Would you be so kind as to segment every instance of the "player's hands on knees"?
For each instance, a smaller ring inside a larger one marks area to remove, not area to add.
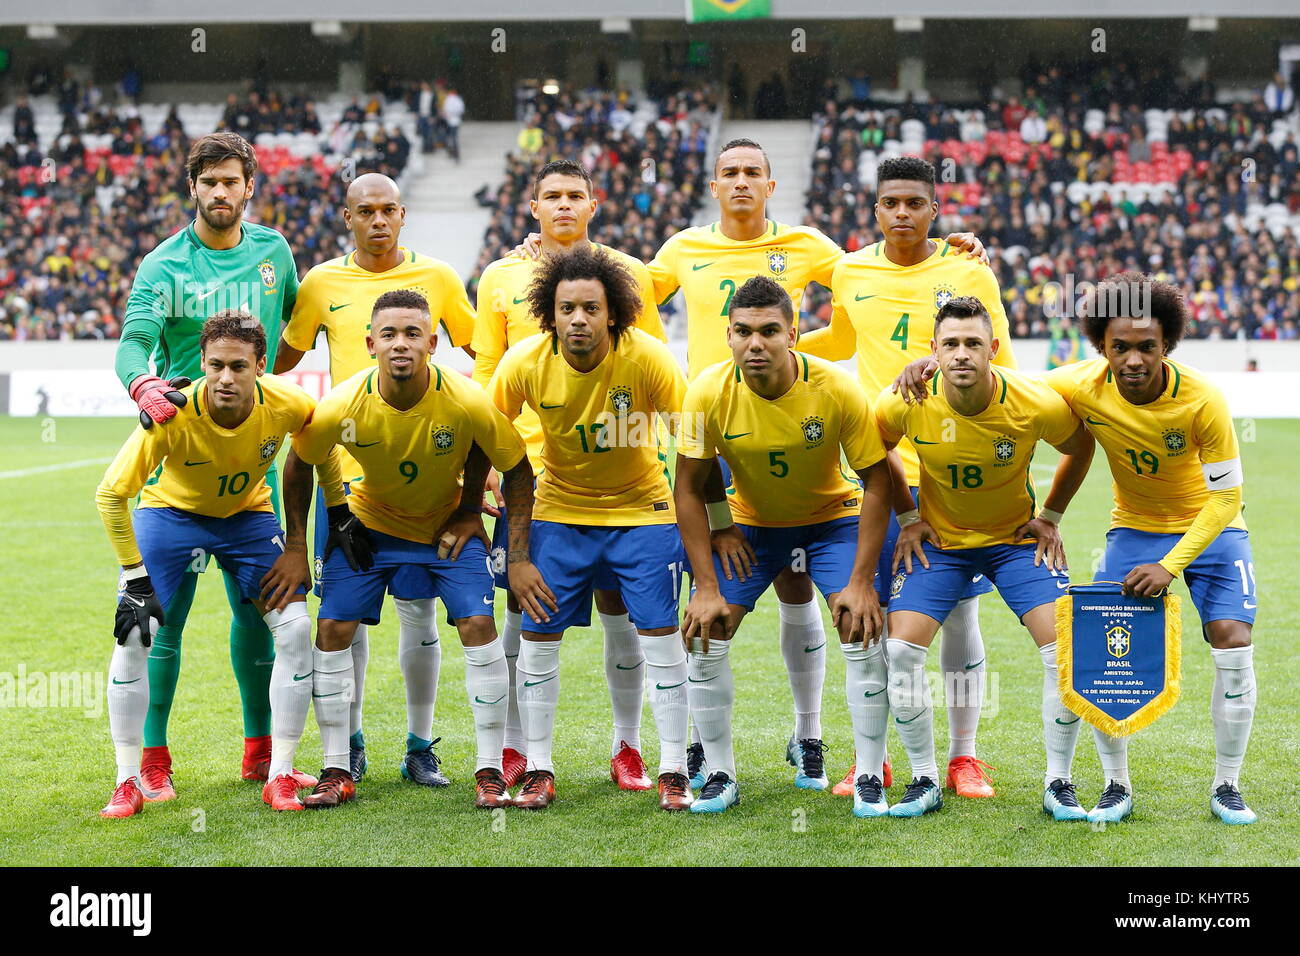
[[[124,645],[133,628],[138,627],[142,646],[149,647],[152,642],[152,635],[163,622],[164,614],[149,577],[145,575],[126,582],[116,610],[113,633],[118,645]]]
[[[520,560],[507,563],[507,574],[511,590],[522,610],[527,611],[535,621],[546,623],[551,620],[546,608],[553,612],[558,612],[558,606],[553,593],[536,567],[530,560]]]
[[[911,404],[914,400],[918,405],[925,401],[927,394],[927,385],[939,368],[937,360],[931,355],[915,360],[904,367],[891,386],[891,391],[899,393],[906,404]]]
[[[288,547],[276,560],[270,569],[260,580],[261,600],[266,610],[283,611],[297,591],[299,584],[310,590],[312,582],[306,550],[302,547]]]
[[[541,234],[535,233],[529,233],[525,240],[519,244],[512,250],[512,254],[521,258],[528,259],[539,259],[541,255]]]
[[[485,484],[484,512],[495,518],[499,518],[504,505],[504,500],[501,488],[501,474],[494,468],[489,468]],[[488,498],[490,493],[492,501]]]
[[[909,525],[901,530],[897,539],[892,562],[892,572],[896,574],[902,565],[907,573],[911,574],[913,570],[913,558],[917,559],[922,567],[929,569],[929,562],[922,545],[926,541],[937,547],[939,543],[936,534],[929,523],[922,519]]]
[[[486,550],[491,552],[491,541],[484,527],[481,514],[456,508],[434,537],[439,558],[457,560],[464,547],[471,539],[476,538],[482,541]]]
[[[338,504],[327,508],[329,528],[324,556],[326,560],[335,548],[341,549],[351,569],[355,572],[367,572],[373,568],[375,547],[369,532],[356,516],[352,514],[346,504]]]
[[[948,244],[967,253],[967,258],[976,259],[985,265],[989,265],[989,259],[983,243],[973,233],[967,232],[950,233],[945,240]]]
[[[1140,597],[1154,597],[1166,590],[1170,585],[1174,576],[1158,563],[1137,566],[1123,580],[1123,594]]]
[[[883,616],[875,589],[868,580],[865,584],[852,578],[844,589],[831,597],[830,606],[833,622],[839,634],[842,643],[870,643],[879,637],[883,630]]]
[[[734,632],[726,600],[717,588],[700,587],[697,581],[697,586],[688,603],[683,616],[682,627],[683,640],[688,654],[692,651],[692,639],[699,636],[702,652],[708,653],[710,637],[718,635],[730,640]]]
[[[141,375],[130,384],[129,393],[140,409],[140,423],[143,428],[150,429],[155,423],[162,424],[174,417],[178,410],[187,404],[187,398],[180,390],[191,385],[191,380],[186,377],[176,377],[168,381],[155,376]]]
[[[1068,570],[1064,548],[1058,525],[1041,517],[1036,517],[1021,525],[1016,531],[1015,536],[1016,541],[1027,539],[1037,539],[1034,564],[1037,568],[1046,559],[1048,569],[1055,571],[1064,571]]]
[[[748,540],[738,526],[734,524],[711,533],[711,546],[713,551],[719,557],[723,572],[728,580],[738,579],[743,582],[751,576],[753,567],[757,560],[756,553]]]

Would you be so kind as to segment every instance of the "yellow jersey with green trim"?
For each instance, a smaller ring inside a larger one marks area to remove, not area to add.
[[[1223,392],[1198,370],[1165,359],[1166,385],[1158,399],[1146,405],[1133,405],[1120,394],[1106,358],[1095,358],[1045,372],[1044,380],[1063,397],[1106,452],[1113,479],[1112,526],[1157,533],[1184,533],[1191,527],[1216,485],[1229,472],[1240,474],[1240,447]],[[1229,527],[1246,530],[1245,518],[1239,510]]]
[[[909,405],[886,387],[875,404],[876,421],[887,445],[910,438],[920,458],[919,506],[922,517],[933,527],[944,549],[964,549],[1014,543],[1016,530],[1035,515],[1036,499],[1031,471],[1032,458],[1039,439],[1056,446],[1066,443],[1080,425],[1063,398],[1042,382],[1013,370],[993,369],[994,391],[987,409],[969,417],[954,410],[944,395],[941,374],[932,379],[931,394],[923,403]]]
[[[688,346],[688,375],[692,380],[705,368],[732,358],[726,335],[731,300],[740,284],[759,274],[777,281],[790,295],[797,318],[805,286],[813,280],[829,287],[834,267],[844,253],[837,244],[814,227],[791,226],[768,220],[768,229],[755,240],[733,240],[723,235],[719,222],[684,230],[668,238],[649,265],[657,300],[664,305],[681,289],[686,303]]]
[[[286,434],[299,433],[311,421],[316,403],[302,388],[284,379],[266,373],[256,378],[254,402],[250,414],[240,425],[229,429],[216,424],[210,415],[202,377],[181,391],[189,400],[170,422],[147,429],[137,427],[106,471],[98,490],[126,499],[140,495],[138,508],[170,507],[208,517],[225,518],[244,511],[274,511],[265,474],[276,457]]]
[[[1017,368],[1007,319],[993,270],[938,239],[933,255],[913,266],[900,266],[886,258],[884,241],[842,257],[836,266],[830,282],[833,309],[830,327],[801,336],[798,349],[832,360],[846,359],[856,354],[859,379],[870,396],[892,383],[910,361],[930,355],[935,313],[950,297],[977,296],[988,310],[1000,348],[992,363],[1003,368]],[[897,448],[910,486],[917,486],[920,474],[918,457],[909,440],[902,441]]]
[[[507,350],[488,385],[491,398],[508,419],[516,419],[525,405],[540,417],[543,439],[533,516],[537,519],[586,526],[637,526],[675,523],[675,516],[667,469],[667,451],[660,439],[660,415],[677,419],[687,387],[684,376],[666,344],[636,328],[625,330],[598,366],[589,372],[578,372],[568,363],[554,335],[533,336]]]
[[[540,334],[541,330],[527,303],[527,292],[542,261],[512,255],[494,261],[482,272],[477,291],[477,308],[472,345],[476,354],[473,379],[485,388],[506,351],[526,338]],[[653,283],[646,265],[634,257],[600,243],[592,243],[592,247],[604,250],[630,270],[641,292],[642,308],[634,326],[666,343],[667,339],[657,307]],[[530,408],[524,408],[514,425],[525,441],[534,472],[541,470],[542,426]]]
[[[472,444],[478,444],[494,466],[504,472],[514,467],[524,456],[524,447],[510,424],[491,403],[482,388],[458,372],[432,364],[426,393],[412,408],[402,411],[388,404],[380,393],[378,368],[360,372],[333,388],[321,401],[310,425],[294,439],[294,449],[305,462],[319,465],[327,459],[336,444],[346,449],[361,467],[361,475],[351,480],[347,505],[366,527],[405,540],[429,543],[461,500],[460,478]]]
[[[697,459],[725,458],[733,473],[727,499],[738,524],[765,527],[790,527],[821,523],[861,513],[861,487],[841,466],[841,449],[849,468],[857,472],[885,459],[885,450],[864,392],[850,374],[827,361],[792,352],[797,377],[788,392],[771,401],[753,391],[734,362],[720,363],[703,370],[690,385],[685,398],[677,449],[682,456]]]

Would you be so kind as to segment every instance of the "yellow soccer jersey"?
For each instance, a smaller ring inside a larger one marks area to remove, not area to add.
[[[366,343],[374,302],[385,292],[402,289],[416,290],[428,300],[435,331],[439,323],[445,327],[453,345],[460,346],[470,343],[474,328],[474,313],[461,279],[448,263],[403,249],[403,263],[390,270],[374,274],[355,264],[352,253],[312,267],[302,281],[291,317],[282,334],[287,345],[304,352],[312,348],[319,328],[326,330],[332,384],[337,385],[362,370],[376,368],[376,361],[369,353]]]
[[[378,369],[362,371],[332,389],[319,404],[310,426],[294,439],[294,449],[303,460],[316,465],[324,462],[336,444],[342,445],[361,466],[362,476],[352,479],[347,504],[366,527],[398,538],[428,543],[461,500],[460,476],[472,444],[477,443],[495,467],[506,472],[523,458],[523,445],[508,421],[494,408],[481,388],[459,373],[433,364],[427,393],[413,408],[404,411],[391,407],[380,394]],[[338,503],[335,489],[326,489],[327,502]]]
[[[780,283],[790,296],[797,317],[805,286],[813,280],[829,287],[834,267],[844,253],[831,239],[812,227],[793,227],[768,220],[768,231],[754,240],[736,241],[722,235],[720,223],[686,229],[670,237],[649,265],[657,301],[664,304],[681,288],[686,302],[688,345],[688,376],[693,380],[704,368],[733,358],[725,337],[731,300],[737,288],[755,275],[764,275]]]
[[[245,511],[273,511],[270,490],[263,477],[276,456],[286,433],[297,433],[311,420],[316,402],[297,385],[272,375],[263,375],[257,378],[255,402],[247,420],[230,430],[216,424],[210,416],[201,378],[182,391],[190,401],[168,423],[148,429],[137,427],[109,467],[98,489],[125,500],[140,495],[139,507],[170,507],[205,516],[223,518]]]
[[[1016,529],[1035,515],[1035,496],[1030,466],[1039,439],[1058,446],[1069,440],[1080,424],[1059,394],[1041,382],[1012,370],[994,369],[995,387],[991,404],[980,414],[968,417],[955,411],[945,397],[940,374],[932,380],[932,393],[923,404],[906,405],[900,396],[885,388],[875,406],[876,421],[887,444],[908,437],[914,442],[920,459],[919,507],[923,518],[933,527],[943,548],[962,549],[1014,543]]]
[[[539,415],[544,435],[534,514],[537,519],[587,526],[636,526],[674,523],[675,518],[666,466],[666,451],[659,442],[658,415],[680,413],[687,384],[668,346],[638,329],[628,329],[596,369],[583,374],[570,367],[553,335],[531,336],[505,353],[487,389],[498,408],[513,420],[526,405]]]
[[[541,331],[536,318],[530,314],[526,293],[535,276],[540,261],[508,255],[492,263],[484,270],[478,286],[476,319],[472,344],[476,354],[473,380],[486,387],[502,357],[508,348]],[[653,282],[645,264],[633,257],[612,248],[593,243],[596,247],[604,249],[631,271],[642,292],[643,308],[635,326],[666,343],[667,339],[657,308]],[[531,408],[524,408],[514,424],[527,445],[530,462],[535,472],[540,471],[542,440],[541,424]]]
[[[1166,359],[1167,385],[1161,396],[1147,405],[1133,405],[1121,396],[1104,357],[1057,368],[1045,374],[1044,380],[1064,398],[1107,453],[1113,479],[1114,506],[1111,525],[1157,533],[1182,533],[1188,530],[1211,495],[1209,483],[1216,475],[1229,469],[1240,475],[1240,452],[1233,422],[1221,391],[1199,371]],[[1239,511],[1228,527],[1246,529],[1243,515]],[[1231,464],[1233,469],[1210,467]]]
[[[814,524],[860,514],[861,488],[841,467],[841,447],[850,468],[857,472],[885,458],[885,451],[865,394],[848,373],[826,361],[794,353],[797,375],[793,386],[779,398],[771,401],[752,391],[735,362],[718,364],[703,370],[689,387],[684,404],[678,453],[689,458],[706,459],[721,455],[732,469],[732,485],[728,499],[736,522],[744,525],[786,527]]]
[[[1017,368],[1011,344],[1008,324],[996,278],[990,269],[940,240],[932,256],[914,266],[899,266],[886,258],[883,242],[843,257],[837,265],[831,279],[833,310],[831,326],[802,335],[797,346],[800,350],[832,360],[847,359],[856,353],[859,379],[870,396],[887,387],[909,362],[930,355],[935,313],[947,298],[975,295],[988,309],[1000,347],[993,364],[1006,368]],[[917,486],[920,472],[917,454],[910,441],[904,439],[897,448],[910,486]]]

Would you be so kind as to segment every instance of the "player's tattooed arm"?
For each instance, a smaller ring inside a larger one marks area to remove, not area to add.
[[[285,540],[283,552],[260,581],[263,610],[283,610],[296,592],[299,583],[310,589],[311,581],[305,536],[305,531],[312,493],[312,467],[302,460],[291,448],[286,458],[282,484],[285,519]]]
[[[1040,566],[1045,559],[1050,570],[1068,570],[1063,542],[1059,530],[1059,522],[1064,512],[1086,477],[1095,451],[1095,440],[1081,422],[1069,439],[1056,447],[1063,455],[1058,464],[1051,489],[1039,514],[1023,524],[1016,531],[1016,540],[1031,538],[1036,539],[1035,566]]]
[[[439,558],[457,560],[465,545],[474,537],[482,541],[486,550],[491,551],[491,541],[486,532],[481,518],[484,482],[490,467],[489,459],[477,443],[472,443],[464,468],[461,500],[446,522],[434,534],[433,543],[437,545]]]
[[[531,560],[529,542],[534,496],[532,469],[525,454],[516,466],[504,474],[503,482],[508,522],[507,574],[511,589],[520,605],[535,621],[548,622],[550,617],[546,610],[557,611],[558,607],[553,593]]]

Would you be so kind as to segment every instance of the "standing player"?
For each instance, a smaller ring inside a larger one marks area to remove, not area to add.
[[[861,774],[856,782],[854,814],[879,817],[887,811],[881,778],[887,727],[886,664],[879,636],[884,626],[873,580],[888,517],[891,480],[884,449],[865,396],[852,377],[830,363],[791,352],[797,332],[790,296],[772,279],[756,275],[737,289],[729,313],[729,339],[734,359],[705,369],[690,386],[684,403],[675,492],[682,537],[697,583],[684,615],[683,633],[688,644],[697,634],[701,648],[690,655],[691,706],[712,770],[691,812],[722,812],[740,801],[730,727],[735,690],[728,655],[732,635],[779,572],[793,567],[808,573],[826,600],[838,631],[846,665],[846,691]],[[756,557],[746,580],[721,577],[721,559],[712,558],[704,491],[716,454],[726,453],[736,489],[731,506]],[[849,479],[840,467],[841,450],[862,485]],[[715,624],[725,633],[710,640]]]
[[[639,290],[640,305],[633,325],[663,342],[667,342],[655,302],[653,282],[644,264],[629,255],[590,241],[587,229],[597,207],[590,176],[581,164],[568,160],[556,160],[543,165],[535,175],[530,211],[541,227],[539,252],[553,255],[579,246],[602,249],[630,271]],[[612,704],[611,776],[623,790],[647,790],[651,787],[640,751],[640,728],[644,695],[645,667],[637,630],[616,590],[599,581],[594,599],[604,632],[605,671]],[[491,263],[482,273],[477,294],[478,311],[473,340],[476,357],[473,379],[486,387],[507,349],[542,331],[529,305],[528,289],[541,267],[532,257],[511,255]],[[509,592],[504,637],[513,682],[503,758],[507,780],[513,785],[525,771],[521,725],[513,687],[522,624],[521,609]],[[514,424],[526,444],[534,473],[541,471],[542,428],[536,412],[524,406]],[[507,543],[505,532],[508,518],[497,519],[493,553],[503,558]],[[506,587],[505,565],[498,567],[497,585]]]
[[[1002,344],[992,361],[1002,368],[1016,368],[996,278],[988,265],[968,259],[948,243],[927,238],[938,209],[934,192],[934,170],[930,163],[913,156],[882,161],[878,171],[876,219],[884,240],[838,260],[829,283],[834,300],[831,326],[803,335],[798,346],[803,352],[838,361],[856,356],[859,378],[869,395],[876,395],[913,359],[930,354],[935,311],[954,296],[973,296],[988,304],[994,336]],[[978,612],[978,596],[992,587],[979,577],[968,585],[943,626],[941,660],[949,722],[949,758],[945,782],[962,797],[993,797],[994,791],[987,778],[987,765],[977,759],[975,739],[982,706],[986,665]],[[888,603],[889,564],[899,529],[896,514],[891,516],[877,582],[882,603]],[[905,435],[897,448],[914,498],[921,478],[917,450]],[[847,794],[856,772],[853,768],[833,792]]]
[[[895,447],[906,435],[912,439],[921,463],[919,509],[900,514],[888,620],[889,701],[896,728],[909,756],[913,777],[901,801],[889,809],[890,816],[916,817],[941,807],[925,661],[930,643],[974,575],[986,575],[1035,640],[1044,666],[1041,708],[1047,759],[1043,805],[1056,821],[1087,819],[1070,780],[1079,719],[1061,703],[1057,683],[1054,601],[1069,584],[1057,522],[1086,475],[1093,449],[1091,437],[1058,394],[1039,381],[991,365],[1000,345],[986,309],[978,299],[960,296],[944,303],[935,318],[932,348],[941,370],[924,405],[909,405],[886,388],[875,410],[886,447]],[[1029,463],[1040,438],[1063,453],[1046,505],[1037,515]]]
[[[600,582],[619,591],[638,632],[660,741],[659,800],[662,810],[685,810],[691,801],[686,770],[687,662],[678,627],[679,537],[676,528],[664,452],[659,446],[659,417],[679,415],[686,383],[668,347],[633,325],[642,303],[633,274],[613,256],[586,243],[543,259],[527,297],[544,333],[508,349],[488,385],[493,402],[514,420],[526,403],[541,419],[543,443],[531,534],[537,584],[524,586],[516,581],[528,554],[512,545],[508,556],[512,585],[526,615],[516,679],[528,764],[513,805],[530,809],[547,807],[555,798],[552,740],[559,690],[558,653],[565,629],[589,624],[593,588]]]
[[[176,414],[181,394],[165,380],[178,376],[194,379],[201,373],[199,339],[204,318],[224,308],[241,309],[253,315],[265,330],[272,365],[281,324],[290,317],[298,287],[296,267],[287,241],[275,229],[241,221],[244,209],[253,192],[258,159],[250,144],[233,132],[218,132],[196,139],[185,162],[190,194],[199,213],[193,223],[162,242],[140,262],[129,296],[115,363],[118,376],[140,408],[143,427],[163,426]],[[231,612],[230,653],[242,703],[245,740],[241,776],[266,781],[272,750],[269,687],[274,659],[273,637],[254,607],[246,603],[235,575],[222,571]],[[167,722],[179,674],[183,628],[195,593],[197,570],[190,570],[177,582],[164,624],[154,638],[149,656],[150,694],[141,776],[146,789],[164,799],[173,799],[171,755],[167,745]],[[279,475],[273,462],[266,475],[272,508],[279,510]],[[158,374],[148,371],[151,358]]]
[[[441,320],[453,344],[461,346],[471,357],[474,315],[462,282],[448,263],[412,252],[398,244],[406,213],[397,184],[386,175],[371,173],[359,176],[348,185],[343,218],[354,239],[354,252],[314,266],[303,279],[289,323],[285,326],[274,366],[277,375],[295,368],[323,328],[329,349],[331,384],[341,383],[364,369],[375,368],[375,360],[366,346],[373,304],[383,294],[394,289],[413,289],[428,301],[435,326]],[[435,704],[442,651],[433,614],[420,614],[410,602],[395,601],[399,624],[399,659],[406,689],[408,720],[407,752],[402,765],[403,776],[425,785],[446,786],[431,740],[419,737],[414,728],[429,723]],[[365,674],[368,661],[368,628],[359,623],[352,644],[355,686],[350,707],[350,768],[355,781],[360,779],[367,767],[362,720]],[[322,493],[318,494],[315,527],[316,576],[319,581],[327,532],[326,510]],[[358,463],[345,448],[341,451],[344,487],[360,474]]]
[[[274,636],[276,655],[270,681],[272,724],[271,763],[262,798],[276,810],[302,810],[296,789],[315,785],[315,779],[291,770],[310,704],[310,622],[304,600],[308,577],[304,525],[311,492],[311,469],[286,467],[285,494],[290,503],[287,535],[274,516],[266,475],[286,433],[299,433],[311,419],[315,402],[296,385],[264,375],[267,341],[261,325],[247,312],[221,311],[204,323],[199,339],[202,379],[184,390],[185,410],[166,427],[136,430],[114,459],[96,493],[96,503],[123,570],[108,691],[110,727],[117,755],[117,788],[101,816],[122,817],[141,812],[144,800],[159,799],[141,773],[141,742],[152,690],[146,652],[155,637],[154,620],[166,627],[173,599],[197,554],[212,555],[237,583],[243,599],[261,615]],[[133,522],[127,501],[143,491]]]
[[[334,387],[321,402],[310,426],[294,442],[294,454],[315,465],[328,461],[337,444],[348,448],[361,469],[346,498],[340,483],[324,483],[331,538],[340,548],[326,548],[314,662],[313,694],[325,757],[320,783],[304,802],[312,808],[334,807],[356,795],[349,760],[348,698],[354,681],[354,662],[349,646],[359,622],[378,624],[385,590],[427,620],[433,617],[433,598],[441,598],[458,629],[466,656],[466,685],[477,733],[476,807],[502,807],[510,802],[500,765],[508,672],[492,616],[493,588],[480,512],[488,459],[506,475],[506,493],[526,510],[532,480],[521,440],[477,385],[428,361],[436,344],[427,299],[410,289],[385,292],[374,302],[367,344],[377,359],[377,368],[362,371]],[[432,707],[425,709],[411,736],[432,740]],[[463,490],[457,483],[466,470]]]

